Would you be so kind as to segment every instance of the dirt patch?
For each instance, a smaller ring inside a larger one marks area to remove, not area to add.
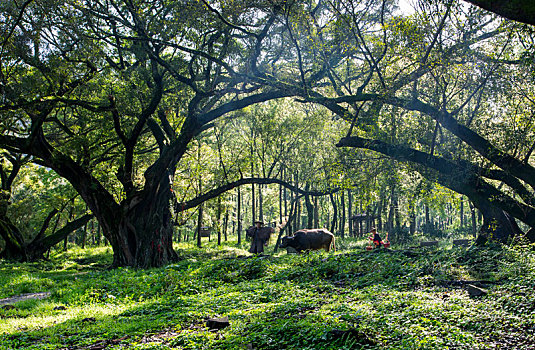
[[[37,293],[28,293],[8,298],[0,299],[0,305],[12,304],[18,302],[26,300],[35,299],[39,299],[39,300],[48,298],[51,294],[50,292],[41,292]]]

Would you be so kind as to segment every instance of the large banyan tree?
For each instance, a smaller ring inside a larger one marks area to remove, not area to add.
[[[2,98],[0,110],[2,116],[0,144],[5,150],[31,156],[33,161],[52,169],[71,183],[98,221],[114,251],[114,266],[158,267],[178,257],[172,246],[173,211],[187,209],[210,197],[206,195],[178,205],[171,189],[176,168],[194,138],[210,127],[217,118],[256,103],[297,94],[303,89],[295,84],[290,91],[275,76],[292,77],[292,64],[295,54],[291,44],[298,34],[293,34],[291,21],[295,10],[311,6],[274,1],[166,1],[104,0],[75,1],[47,0],[49,1],[1,2],[0,16],[3,20],[1,43],[1,66]],[[311,87],[320,82],[324,71],[319,66],[311,79],[297,81]],[[234,182],[233,186],[245,183],[242,179]],[[231,185],[211,194],[216,195]]]
[[[228,1],[56,0],[16,2],[11,0],[0,3],[2,30],[0,39],[1,125],[0,146],[8,151],[32,156],[33,160],[56,171],[73,185],[99,222],[114,251],[114,266],[159,266],[177,258],[171,242],[174,210],[183,210],[202,201],[198,199],[178,206],[171,190],[174,174],[191,142],[223,115],[257,103],[290,96],[301,102],[321,104],[348,123],[347,135],[339,145],[369,149],[412,164],[421,174],[469,197],[485,216],[484,238],[489,232],[502,241],[520,232],[515,219],[535,228],[532,200],[535,170],[530,162],[533,148],[531,62],[532,42],[530,32],[494,17],[479,9],[450,1],[434,3],[422,2],[416,13],[401,13],[393,1],[352,0],[290,1],[266,0]]]

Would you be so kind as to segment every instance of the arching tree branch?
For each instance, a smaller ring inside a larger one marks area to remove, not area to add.
[[[410,148],[405,146],[388,144],[382,141],[362,138],[353,136],[341,139],[337,146],[340,147],[352,147],[372,150],[386,155],[394,159],[401,161],[406,161],[424,166],[425,168],[434,170],[432,176],[423,171],[419,171],[423,175],[458,193],[466,195],[477,207],[496,207],[500,208],[516,218],[533,227],[535,224],[535,209],[528,205],[518,201],[506,194],[500,191],[482,179],[474,169],[460,163],[455,162]]]
[[[204,202],[210,199],[215,198],[223,193],[240,186],[250,184],[279,184],[300,195],[319,196],[327,195],[338,192],[339,188],[311,191],[306,191],[280,179],[264,178],[243,178],[232,182],[228,183],[217,188],[209,191],[188,201],[177,203],[177,210],[186,210],[195,207]]]

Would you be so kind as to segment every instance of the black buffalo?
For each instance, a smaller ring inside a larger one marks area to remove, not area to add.
[[[329,252],[331,248],[335,251],[335,238],[333,234],[326,229],[303,229],[295,232],[294,236],[286,236],[281,239],[280,247],[283,248],[292,247],[299,253],[306,251],[324,249]]]

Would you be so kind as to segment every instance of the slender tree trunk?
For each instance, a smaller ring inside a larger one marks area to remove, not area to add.
[[[232,235],[236,235],[237,216],[237,205],[235,205],[232,212],[232,227],[230,233]],[[233,199],[236,203],[237,201],[236,196],[234,197],[233,195]]]
[[[201,231],[203,219],[203,204],[202,202],[199,206],[198,212],[197,225],[196,237],[197,239],[197,247],[201,248],[202,244],[202,240]]]
[[[237,192],[237,232],[238,240],[237,244],[240,245],[242,240],[241,233],[242,235],[242,231],[241,202],[242,202],[241,193],[240,187],[238,187]]]
[[[390,198],[390,203],[389,207],[388,216],[387,221],[388,219],[387,228],[390,233],[394,232],[393,231],[394,227],[394,218],[395,212],[394,214],[395,208],[394,189],[395,188],[392,188]]]
[[[74,199],[72,199],[71,204],[71,206],[69,212],[68,220],[71,221],[74,215]],[[64,251],[66,251],[68,247],[68,237],[67,235],[64,239],[64,248],[63,246]]]
[[[96,245],[99,246],[100,246],[101,242],[101,227],[98,221],[96,223],[97,227],[96,240]]]
[[[378,228],[377,226],[378,231],[383,231],[383,227],[382,216],[384,206],[383,205],[383,199],[381,194],[380,197],[378,205],[378,223],[377,221],[378,226]]]
[[[302,220],[301,222],[302,214],[302,203],[299,197],[296,192],[297,204],[296,203],[297,207],[296,217],[294,221],[295,224],[294,228],[294,232],[295,232],[302,228]]]
[[[400,232],[401,222],[399,211],[399,202],[397,192],[396,192],[393,190],[392,196],[393,200],[392,204],[393,204],[394,211],[395,225],[396,231]]]
[[[464,228],[464,196],[461,196],[461,204],[459,210],[460,208],[461,225],[461,229]]]
[[[263,195],[262,191],[263,187],[260,183],[258,186],[258,200],[259,216],[259,220],[263,222],[264,221],[263,204]]]
[[[251,185],[251,201],[252,205],[251,206],[252,210],[251,215],[251,225],[255,226],[254,225],[254,222],[256,218],[256,204],[255,187],[254,183],[252,184]],[[254,177],[254,150],[252,146],[251,147],[251,177]],[[251,137],[255,138],[254,137],[253,130],[251,130]]]
[[[81,248],[84,249],[85,249],[87,234],[87,223],[86,223],[83,228],[82,237]],[[87,209],[87,204],[86,207],[86,212],[88,208]]]
[[[279,245],[280,245],[281,238],[285,230],[288,230],[288,236],[292,236],[290,231],[292,226],[292,222],[295,218],[296,208],[296,200],[292,201],[291,202],[291,206],[289,215],[288,220],[284,226],[280,229],[274,249],[274,253],[277,253]]]
[[[331,223],[331,232],[334,233],[335,231],[338,218],[337,211],[337,206],[335,198],[333,194],[331,194],[329,195],[331,202],[331,204],[333,208],[333,215]]]
[[[342,216],[341,214],[340,231],[340,235],[343,240],[345,237],[345,229],[346,213],[345,196],[345,192],[343,191],[341,191],[341,196],[340,200],[341,206],[341,210]]]
[[[92,239],[92,245],[95,246],[96,244],[96,236],[95,225],[95,221],[93,218],[91,221],[91,226],[90,230]]]
[[[471,211],[472,230],[474,237],[477,237],[477,227],[476,214],[476,210],[472,202],[469,202],[470,211]]]
[[[313,226],[314,228],[318,228],[320,227],[319,222],[319,214],[318,201],[318,197],[316,196],[314,196],[314,217]]]
[[[294,223],[293,232],[294,232],[298,231],[301,227],[301,203],[300,198],[297,193],[294,193],[294,197],[296,201],[296,215],[297,215],[294,221]],[[295,180],[296,187],[299,187],[299,174],[297,171],[294,178]]]
[[[415,208],[414,204],[410,203],[409,204],[409,231],[410,237],[413,237],[415,233],[416,229],[416,217]]]
[[[221,199],[222,195],[221,195],[217,197],[217,208],[216,212],[217,226],[217,235],[218,245],[221,245],[221,231],[222,225],[221,221],[222,207]]]
[[[366,225],[366,233],[367,233],[371,231],[371,215],[372,215],[370,211],[369,206],[366,207],[366,213],[365,211],[366,217],[365,221]]]
[[[353,214],[352,206],[353,198],[351,190],[347,190],[348,196],[348,228],[349,236],[350,238],[353,234],[353,222],[351,219],[351,218]]]
[[[283,194],[282,185],[279,185],[279,225],[281,225],[283,221]]]
[[[283,190],[284,208],[284,217],[287,217],[288,215],[288,211],[287,200],[288,200],[286,187],[284,187]],[[283,170],[283,179],[288,180],[286,179],[285,178],[286,174],[286,170]]]
[[[224,239],[226,243],[228,240],[227,233],[229,217],[229,210],[228,205],[225,211],[225,216],[224,220],[223,229]]]
[[[310,195],[305,195],[305,202],[307,210],[307,228],[313,228],[314,220],[314,208],[310,199]],[[310,190],[310,185],[307,181],[305,188],[307,192]]]

